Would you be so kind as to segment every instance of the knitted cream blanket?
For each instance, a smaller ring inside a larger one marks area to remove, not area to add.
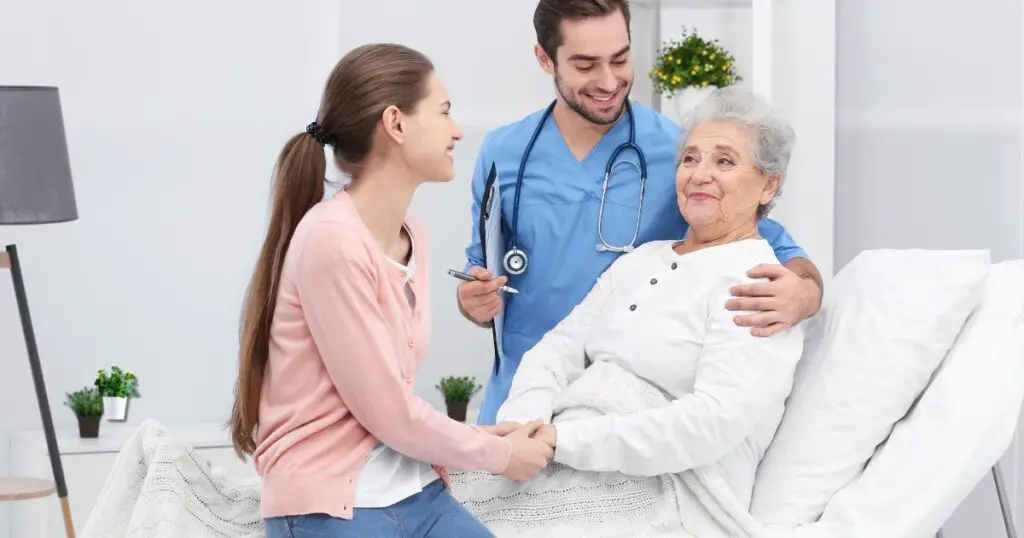
[[[190,445],[170,435],[164,425],[147,418],[119,452],[112,470],[87,521],[79,534],[81,538],[264,538],[264,526],[260,511],[260,489],[258,480],[230,476],[222,469],[213,465]]]
[[[523,484],[484,472],[452,472],[453,493],[466,507],[500,537],[612,537],[759,538],[767,534],[738,502],[726,483],[718,466],[714,464],[694,470],[652,477],[627,476],[621,473],[581,471],[553,462],[536,477]],[[615,364],[600,361],[591,366],[557,398],[554,404],[554,423],[607,414],[625,415],[665,405],[670,402],[661,391]]]
[[[764,531],[736,501],[716,465],[676,474],[638,478],[617,473],[579,471],[554,463],[525,485],[483,472],[452,472],[453,494],[500,537],[599,537],[766,538]],[[197,453],[194,448],[168,434],[161,424],[147,419],[124,446],[80,536],[84,538],[258,538],[264,537],[259,507],[259,480],[232,478]],[[613,364],[595,363],[555,401],[555,423],[602,414],[627,414],[669,403],[660,391]]]

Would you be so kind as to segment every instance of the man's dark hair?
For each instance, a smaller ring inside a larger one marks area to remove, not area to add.
[[[576,21],[592,17],[605,16],[621,10],[629,32],[630,14],[628,0],[540,0],[536,8],[533,21],[537,37],[537,41],[553,62],[557,63],[556,52],[558,47],[562,45],[563,41],[561,30],[561,21],[566,20]]]

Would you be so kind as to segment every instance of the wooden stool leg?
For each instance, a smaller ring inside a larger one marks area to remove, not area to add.
[[[63,497],[60,497],[60,501],[65,529],[66,537],[69,538],[75,538],[75,533],[71,515],[69,502],[67,496]]]

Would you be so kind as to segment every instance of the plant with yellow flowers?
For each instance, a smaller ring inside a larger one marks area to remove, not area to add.
[[[697,35],[696,30],[689,32],[684,27],[682,39],[669,41],[661,47],[656,62],[649,75],[656,90],[663,95],[670,96],[687,87],[704,88],[710,86],[721,88],[734,84],[742,80],[736,73],[734,57],[721,46],[717,39],[707,40]]]

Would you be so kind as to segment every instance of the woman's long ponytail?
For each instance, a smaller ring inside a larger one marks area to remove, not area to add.
[[[244,301],[240,330],[240,344],[237,383],[230,427],[235,450],[241,458],[255,451],[260,398],[269,351],[270,332],[274,314],[283,262],[293,235],[301,219],[313,206],[324,198],[326,161],[321,143],[309,133],[302,133],[291,138],[284,147],[277,161],[272,192],[272,205],[269,224]]]

